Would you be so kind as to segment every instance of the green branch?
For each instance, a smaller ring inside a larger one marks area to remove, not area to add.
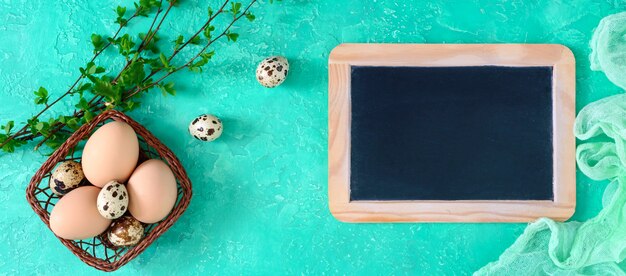
[[[257,0],[251,0],[243,11],[241,2],[225,0],[215,12],[209,7],[207,19],[203,25],[187,39],[180,35],[173,42],[173,52],[167,56],[157,45],[161,28],[171,10],[181,1],[169,0],[166,9],[162,8],[163,0],[142,0],[138,3],[134,3],[135,13],[125,18],[127,8],[118,6],[115,11],[117,15],[115,23],[119,25],[117,30],[111,38],[95,34],[90,37],[94,50],[94,55],[85,68],[80,68],[81,74],[64,94],[49,103],[48,90],[42,87],[35,92],[35,104],[43,105],[42,110],[28,120],[18,131],[13,132],[14,121],[9,121],[6,125],[0,126],[0,148],[6,152],[13,152],[15,148],[21,146],[34,139],[43,138],[35,145],[35,151],[45,144],[53,150],[61,145],[77,128],[90,121],[95,116],[106,109],[117,109],[123,111],[130,111],[140,107],[139,99],[142,93],[158,87],[164,95],[176,95],[174,82],[164,83],[165,79],[185,68],[193,72],[202,72],[213,56],[215,51],[206,52],[215,41],[225,37],[234,43],[240,35],[231,31],[231,27],[244,16],[251,22],[256,18],[249,10]],[[111,46],[118,50],[118,56],[126,61],[125,66],[116,74],[112,76],[106,73],[108,69],[95,65],[95,59]],[[122,31],[131,20],[140,17],[147,17],[154,12],[152,22],[146,33],[141,33],[137,39]],[[67,96],[75,99],[75,110],[68,115],[62,115],[45,119],[41,118],[44,113]],[[204,44],[191,59],[176,65],[173,59],[184,49],[201,44],[204,39]],[[232,19],[217,36],[213,37],[212,32],[217,28],[213,23],[216,17],[229,14]]]

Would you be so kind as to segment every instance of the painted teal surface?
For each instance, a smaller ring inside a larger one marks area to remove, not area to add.
[[[286,0],[274,5],[265,4],[255,6],[256,22],[239,24],[240,40],[235,44],[219,43],[211,68],[200,75],[185,72],[175,79],[179,85],[179,96],[164,98],[158,93],[144,97],[142,109],[132,114],[176,153],[187,169],[194,186],[194,197],[188,210],[174,226],[136,259],[118,271],[122,274],[315,274],[414,274],[469,274],[499,256],[524,229],[525,224],[345,224],[337,222],[329,213],[327,206],[327,60],[330,50],[341,42],[492,43],[561,43],[571,48],[577,59],[577,107],[620,91],[602,73],[589,71],[588,45],[593,29],[602,17],[626,9],[622,1],[442,1],[295,1]],[[42,85],[57,96],[77,77],[77,68],[86,62],[91,52],[87,39],[92,32],[112,33],[113,7],[118,1],[83,1],[0,0],[0,123],[10,119],[24,120],[36,111],[32,103],[31,91]],[[32,151],[32,145],[11,155],[0,154],[0,274],[59,274],[71,271],[80,274],[90,274],[97,271],[82,263],[55,238],[32,211],[25,200],[26,183],[45,158]],[[207,1],[188,0],[177,9],[162,29],[170,41],[178,31],[189,35],[204,20]],[[262,58],[274,54],[286,55],[291,63],[290,76],[281,87],[271,90],[262,88],[254,79],[255,66]],[[212,144],[195,141],[186,131],[188,122],[201,113],[214,113],[224,119],[225,129],[222,138]],[[576,219],[586,219],[598,213],[605,183],[593,182],[579,173]],[[108,59],[110,52],[102,60],[117,66],[121,62]],[[69,108],[69,103],[52,112]]]

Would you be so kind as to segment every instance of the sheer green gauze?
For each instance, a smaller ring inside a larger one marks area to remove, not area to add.
[[[530,224],[516,242],[501,255],[498,261],[489,264],[477,271],[477,275],[626,275],[617,264],[626,259],[626,93],[602,99],[586,106],[578,114],[573,131],[580,141],[576,153],[578,167],[585,175],[595,180],[610,180],[602,199],[603,208],[597,216],[585,222],[557,222],[544,218]],[[602,70],[611,81],[622,88],[626,88],[626,12],[609,16],[603,19],[594,33],[591,43],[592,53],[590,57],[592,70]]]
[[[591,42],[592,52],[590,56],[591,66],[591,70],[603,71],[611,82],[623,89],[626,89],[626,78],[624,74],[626,71],[626,40],[624,36],[626,33],[626,12],[620,13],[608,16],[601,20],[593,35]]]

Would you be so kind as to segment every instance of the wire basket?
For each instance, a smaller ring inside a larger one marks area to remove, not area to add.
[[[59,196],[54,194],[49,187],[49,179],[54,168],[59,162],[70,160],[80,162],[82,150],[86,139],[100,126],[113,120],[127,123],[133,128],[138,137],[140,150],[139,163],[151,159],[160,159],[167,163],[173,172],[177,182],[177,202],[167,217],[158,223],[144,224],[144,237],[139,243],[131,247],[116,247],[110,244],[106,238],[105,234],[84,240],[68,240],[58,237],[61,242],[85,263],[102,271],[113,271],[128,263],[142,252],[160,236],[171,227],[188,207],[192,194],[191,182],[177,157],[144,127],[123,113],[113,110],[108,110],[95,117],[91,122],[82,126],[45,161],[32,178],[26,191],[27,200],[35,212],[49,228],[49,217],[53,207],[59,201]],[[85,178],[80,185],[90,185]]]

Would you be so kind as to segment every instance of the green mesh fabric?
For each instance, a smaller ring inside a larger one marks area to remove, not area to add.
[[[603,71],[611,82],[626,90],[626,78],[623,76],[626,71],[626,44],[624,38],[626,31],[626,12],[620,13],[608,16],[601,20],[593,35],[591,42],[592,53],[590,56],[592,70]]]
[[[609,180],[610,184],[606,188],[602,200],[603,208],[597,216],[585,222],[568,222],[562,223],[543,218],[529,225],[523,234],[500,257],[498,261],[488,264],[474,274],[477,275],[626,275],[617,264],[626,259],[626,96],[622,94],[603,99],[587,105],[578,114],[573,131],[580,141],[576,153],[578,169],[593,180]],[[624,40],[626,33],[626,12],[609,16],[603,19],[593,35],[591,61],[593,70],[602,70],[610,80],[622,88],[626,88],[626,44]]]

